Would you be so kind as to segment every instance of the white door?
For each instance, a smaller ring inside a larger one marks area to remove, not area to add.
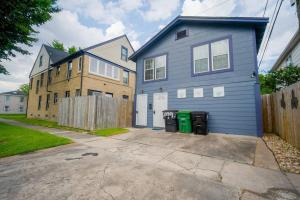
[[[136,125],[141,126],[147,126],[147,105],[148,95],[146,94],[139,94],[137,95],[136,104]]]
[[[166,93],[154,93],[153,96],[153,127],[165,127],[164,118],[163,120],[163,115],[162,111],[165,110],[167,110],[168,106],[168,93],[164,92]]]

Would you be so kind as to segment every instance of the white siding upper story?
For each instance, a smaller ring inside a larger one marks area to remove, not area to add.
[[[300,67],[300,42],[298,42],[298,43],[292,50],[285,58],[281,63],[279,68],[283,68],[288,66],[290,64],[294,64],[292,65]]]
[[[127,58],[127,61],[122,59],[121,58],[122,45],[124,47],[128,50],[128,58],[134,51],[129,42],[126,37],[127,36],[124,36],[110,42],[108,42],[102,45],[97,46],[94,48],[88,50],[88,52],[89,52],[109,61],[113,62],[131,70],[136,71],[136,64],[132,61]]]
[[[4,94],[0,94],[0,114],[24,114],[26,113],[27,101],[27,97],[23,95],[18,95]]]
[[[43,44],[38,55],[36,59],[31,72],[30,77],[34,76],[47,69],[49,65],[49,56],[44,45]],[[51,61],[50,59],[50,64],[52,64]]]

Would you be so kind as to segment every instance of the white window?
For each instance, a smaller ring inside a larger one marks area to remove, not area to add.
[[[230,68],[229,49],[229,41],[230,40],[227,39],[223,40],[211,43],[211,50],[212,70],[214,71],[219,70],[226,69]]]
[[[20,113],[24,112],[24,110],[23,106],[19,106],[19,112],[22,112]]]
[[[160,56],[155,58],[155,79],[157,80],[161,79],[165,79],[166,77],[166,56],[164,55],[165,56]]]
[[[195,98],[198,97],[203,97],[204,96],[203,93],[203,88],[194,88],[193,95]]]
[[[5,96],[5,102],[6,104],[9,103],[10,100],[10,96]]]
[[[213,97],[224,97],[225,96],[224,87],[225,86],[217,86],[219,87],[214,87],[213,90]]]
[[[178,89],[177,92],[177,98],[186,98],[186,89]]]
[[[144,75],[145,78],[143,79],[146,81],[150,80],[154,80],[154,59],[147,59],[146,61],[145,59]]]
[[[82,68],[82,57],[79,57],[78,64],[78,72],[81,72]]]
[[[149,58],[144,61],[144,80],[147,81],[152,80],[156,80],[165,79],[166,77],[166,65],[167,59],[166,55],[162,55],[162,56],[155,57],[153,58]]]
[[[40,68],[43,64],[43,56],[42,54],[39,58],[39,66]]]
[[[122,46],[121,49],[121,59],[125,61],[129,60],[128,59],[128,49],[127,48]]]
[[[90,57],[89,72],[93,74],[102,76],[113,79],[118,80],[120,79],[120,71],[119,67],[117,67],[109,63],[107,63],[104,61],[96,59],[92,57]]]
[[[209,45],[207,44],[205,45],[198,46],[193,48],[193,65],[194,73],[198,73],[207,72],[209,71]]]
[[[72,74],[72,61],[69,61],[67,67],[67,74],[66,74],[68,79],[71,78]]]

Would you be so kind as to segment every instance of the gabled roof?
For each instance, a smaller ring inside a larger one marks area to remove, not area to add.
[[[49,55],[52,62],[53,63],[54,63],[65,57],[69,55],[67,52],[56,49],[48,45],[44,44],[43,44],[45,48]]]
[[[134,50],[127,36],[126,35],[127,34],[122,35],[117,37],[103,42],[86,48],[79,50],[76,52],[72,54],[66,56],[61,59],[56,61],[57,62],[53,62],[51,66],[54,66],[59,65],[63,63],[64,63],[69,60],[77,57],[85,53],[88,53],[88,51],[95,48],[109,43],[119,39],[123,37],[125,37],[128,41],[129,44],[133,51],[134,53]]]
[[[182,16],[178,16],[166,26],[152,38],[142,46],[142,47],[129,57],[130,60],[136,61],[138,55],[139,55],[152,45],[156,41],[163,37],[164,36],[174,28],[179,25],[182,24],[186,23],[201,24],[213,24],[234,25],[239,26],[243,25],[250,26],[254,27],[256,32],[256,42],[257,50],[259,49],[264,33],[266,26],[268,22],[268,18],[254,17],[210,17]]]
[[[274,71],[278,69],[283,61],[285,60],[290,53],[300,41],[300,31],[298,28],[298,30],[294,35],[285,48],[273,66],[271,70],[272,71]]]
[[[18,90],[14,90],[16,91],[12,91],[0,93],[0,95],[25,95],[22,91]]]
[[[125,37],[127,40],[129,44],[133,51],[134,51],[134,49],[131,44],[126,34],[123,34],[123,35],[116,37],[106,41],[100,43],[86,48],[82,50],[87,51],[94,48],[104,45],[119,39],[123,37]]]

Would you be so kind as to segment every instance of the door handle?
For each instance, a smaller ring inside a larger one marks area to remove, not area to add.
[[[153,112],[155,115],[155,110]]]

